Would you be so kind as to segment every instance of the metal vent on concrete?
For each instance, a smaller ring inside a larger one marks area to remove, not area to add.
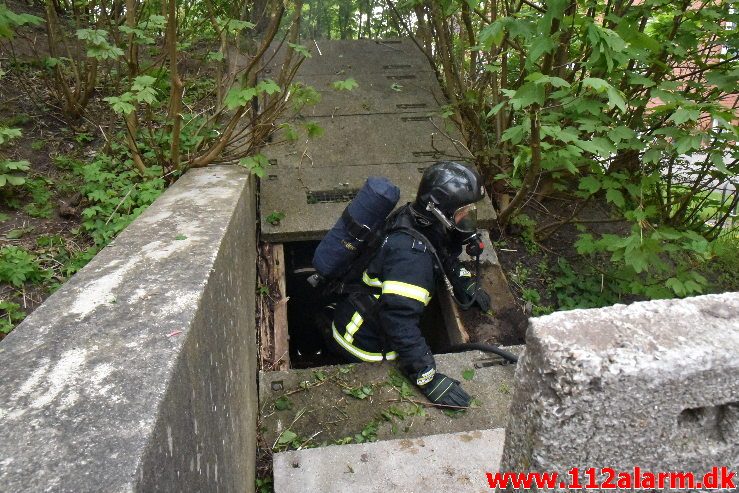
[[[306,201],[308,204],[329,203],[335,203],[350,202],[357,194],[359,190],[355,188],[349,189],[344,188],[340,189],[336,189],[320,191],[311,191],[306,193]]]

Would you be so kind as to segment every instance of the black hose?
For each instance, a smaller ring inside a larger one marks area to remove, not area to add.
[[[518,358],[517,356],[494,345],[479,343],[464,343],[455,345],[447,349],[448,352],[462,352],[472,350],[479,350],[484,352],[488,352],[496,354],[508,361],[514,363],[518,363]]]

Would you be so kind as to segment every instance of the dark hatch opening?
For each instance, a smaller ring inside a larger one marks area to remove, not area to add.
[[[315,272],[311,264],[314,252],[319,242],[314,241],[284,243],[286,288],[288,298],[287,309],[290,361],[293,368],[309,368],[343,363],[327,351],[321,333],[321,324],[331,324],[324,307],[333,300],[322,298],[321,292],[308,284],[307,278]],[[434,296],[427,307],[421,320],[421,330],[433,352],[442,352],[449,344],[443,316],[437,296]]]

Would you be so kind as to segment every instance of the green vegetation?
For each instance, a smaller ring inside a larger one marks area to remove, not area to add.
[[[528,287],[520,280],[519,294],[540,313],[575,306],[598,306],[620,300],[685,296],[730,288],[729,276],[710,275],[722,254],[716,242],[736,242],[736,235],[726,231],[739,200],[735,193],[723,198],[718,187],[733,180],[739,171],[735,95],[739,76],[737,12],[730,1],[722,0],[702,5],[651,0],[637,4],[608,0],[581,3],[567,0],[510,3],[451,0],[415,0],[374,5],[337,0],[313,1],[304,9],[303,33],[316,38],[339,38],[412,36],[434,67],[450,103],[441,114],[460,127],[470,153],[493,187],[500,231],[521,236],[528,255],[550,257],[547,248],[568,252],[566,268],[551,257],[549,276],[565,294],[552,295],[553,288]],[[587,213],[600,206],[604,213],[592,218]],[[546,212],[532,211],[541,201]],[[619,225],[616,232],[609,231],[608,225]]]
[[[2,303],[18,303],[25,288],[41,287],[34,296],[43,296],[76,271],[187,169],[218,163],[238,164],[261,179],[271,166],[259,150],[270,139],[320,138],[325,130],[314,121],[274,125],[279,116],[320,100],[317,90],[292,82],[300,63],[320,50],[321,39],[412,37],[437,74],[449,103],[438,114],[459,128],[471,158],[483,172],[498,212],[498,229],[506,239],[513,235],[524,245],[509,272],[520,296],[538,313],[576,306],[597,306],[618,301],[691,295],[732,288],[736,274],[736,233],[730,230],[731,214],[739,204],[739,194],[721,195],[720,188],[739,173],[735,93],[739,80],[738,13],[730,0],[718,0],[705,5],[648,0],[635,4],[619,0],[495,2],[444,0],[361,2],[354,0],[135,2],[111,5],[97,0],[0,5],[0,44],[9,57],[0,74],[11,93],[3,92],[5,118],[0,124],[0,214],[8,257]],[[285,57],[266,75],[261,64],[271,56],[268,46],[282,41]],[[352,91],[360,84],[340,72],[329,86],[338,91]],[[60,245],[41,247],[35,243],[42,235],[61,237]],[[284,217],[281,211],[264,211],[266,221],[277,226]],[[525,254],[545,266],[516,265]],[[64,219],[76,223],[71,228],[48,228]],[[0,318],[17,321],[19,317],[2,308]],[[396,81],[389,86],[400,93],[408,89]],[[56,122],[41,133],[38,121]],[[38,265],[38,276],[21,265]]]
[[[260,178],[270,164],[257,150],[275,131],[274,121],[285,111],[296,111],[321,99],[315,89],[291,83],[298,65],[312,53],[298,41],[301,3],[265,0],[256,5],[250,2],[196,2],[185,5],[173,0],[164,3],[126,2],[112,6],[98,0],[75,2],[49,2],[0,5],[0,46],[8,58],[0,71],[4,85],[0,99],[4,117],[0,124],[0,234],[10,243],[2,245],[0,264],[0,317],[3,335],[57,287],[88,262],[187,169],[218,163],[240,164]],[[259,76],[263,54],[276,38],[287,42],[288,56],[272,73],[272,79]],[[322,129],[312,121],[303,127],[308,137],[320,136]],[[351,90],[357,83],[348,78],[336,89]],[[237,66],[231,58],[237,53],[245,59]]]

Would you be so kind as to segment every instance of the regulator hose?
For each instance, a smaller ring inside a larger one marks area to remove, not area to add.
[[[512,363],[518,363],[518,358],[517,356],[494,345],[481,343],[464,343],[452,346],[446,350],[449,352],[462,352],[472,350],[478,350],[496,354],[508,361]]]

